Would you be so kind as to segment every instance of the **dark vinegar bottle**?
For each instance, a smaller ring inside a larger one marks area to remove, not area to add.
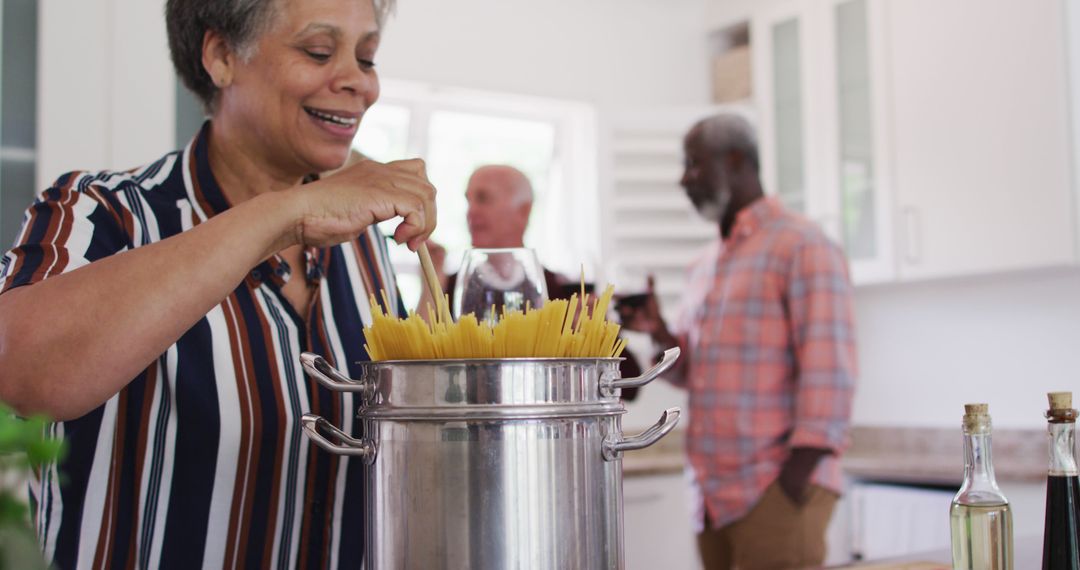
[[[1050,409],[1047,413],[1050,451],[1050,462],[1048,475],[1046,513],[1044,532],[1043,570],[1080,570],[1080,482],[1075,454],[1075,424],[1078,410],[1072,408],[1071,392],[1049,393]]]

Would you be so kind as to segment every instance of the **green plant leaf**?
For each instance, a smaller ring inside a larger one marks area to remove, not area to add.
[[[48,570],[48,565],[42,555],[33,531],[29,527],[19,526],[0,526],[0,570]]]
[[[29,520],[29,513],[27,505],[15,497],[12,493],[5,491],[0,494],[0,525],[10,524],[21,525],[27,524]]]
[[[65,444],[62,440],[39,440],[28,443],[26,451],[28,459],[31,465],[36,466],[47,462],[56,461],[62,458],[66,449]]]

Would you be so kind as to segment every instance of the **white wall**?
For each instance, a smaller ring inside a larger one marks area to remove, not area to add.
[[[1046,392],[1072,390],[1080,400],[1080,269],[1030,272],[918,283],[862,287],[856,290],[857,348],[861,367],[853,410],[853,424],[871,426],[938,427],[959,429],[964,403],[987,402],[996,428],[1040,428],[1045,426]],[[685,393],[659,380],[642,391],[622,421],[628,431],[638,431],[658,420],[660,410],[669,406],[685,406]]]
[[[746,21],[754,11],[759,10],[765,5],[778,4],[783,0],[713,0],[706,5],[706,20],[713,29],[723,29],[733,24]]]
[[[383,77],[422,81],[435,84],[578,100],[604,107],[704,103],[708,95],[704,24],[705,0],[595,0],[585,3],[566,0],[535,2],[524,0],[400,0],[396,15],[391,18],[378,60]],[[155,158],[174,147],[174,76],[167,49],[163,13],[164,0],[92,0],[74,3],[53,1],[41,2],[39,69],[39,143],[38,188],[70,169],[129,168]]]
[[[468,88],[574,100],[595,105],[601,121],[632,108],[637,112],[669,112],[672,107],[705,106],[709,98],[709,73],[707,51],[706,0],[590,0],[586,2],[570,0],[453,0],[399,0],[397,11],[388,23],[377,59],[381,77]],[[686,405],[685,393],[660,381],[646,388],[623,420],[627,432],[635,432],[654,424],[665,407]]]
[[[175,148],[175,72],[170,59],[164,17],[164,0],[112,0],[113,6],[111,50],[113,54],[111,112],[111,161],[115,168],[131,168],[156,159]]]
[[[37,190],[43,189],[60,174],[68,170],[105,168],[108,160],[107,135],[111,127],[107,110],[109,106],[107,72],[101,68],[109,51],[109,33],[84,33],[84,29],[108,30],[108,11],[93,3],[42,2],[39,7],[38,104],[38,141]],[[54,38],[79,38],[79,41],[58,41]]]
[[[45,1],[39,5],[38,106],[38,144],[37,189],[43,189],[59,175],[70,170],[91,170],[132,168],[152,160],[173,149],[174,73],[169,57],[163,14],[164,0],[92,0],[79,2]]]
[[[988,402],[995,426],[1035,428],[1046,425],[1041,413],[1047,408],[1046,391],[1073,390],[1080,396],[1080,269],[1021,273],[925,283],[862,288],[855,293],[861,375],[855,403],[855,424],[958,427],[965,402]]]
[[[706,0],[592,0],[585,2],[570,0],[453,0],[401,0],[385,31],[377,59],[382,76],[447,85],[584,101],[598,105],[701,104],[708,98],[704,15]]]

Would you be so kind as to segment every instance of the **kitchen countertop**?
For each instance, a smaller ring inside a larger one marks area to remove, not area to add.
[[[860,426],[852,428],[852,444],[842,461],[846,474],[859,479],[905,483],[959,485],[963,477],[963,441],[959,429],[937,428],[909,428]],[[993,461],[996,477],[999,481],[1040,482],[1046,478],[1046,432],[1040,429],[995,429],[993,433]]]
[[[685,433],[684,429],[674,429],[652,446],[639,450],[623,452],[622,459],[624,477],[634,477],[682,473],[686,461],[684,451]]]
[[[877,561],[868,561],[835,567],[838,570],[842,569],[849,570],[951,570],[951,551],[941,550],[932,552],[915,554],[887,560]],[[1014,567],[1020,569],[1034,569],[1040,567],[1042,559],[1042,536],[1028,536],[1014,539],[1013,546]]]
[[[852,444],[842,461],[846,474],[857,479],[930,485],[959,485],[963,475],[963,442],[958,429],[939,428],[857,426],[852,428]],[[1046,434],[1042,429],[996,429],[993,435],[993,458],[996,476],[999,481],[1042,482],[1046,475]],[[675,429],[651,447],[623,453],[623,472],[626,477],[672,474],[682,472],[686,461],[684,451],[685,429]]]

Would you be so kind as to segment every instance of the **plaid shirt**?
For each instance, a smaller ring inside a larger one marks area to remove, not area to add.
[[[718,528],[744,517],[776,478],[792,447],[826,448],[834,452],[820,460],[812,481],[839,493],[842,483],[839,455],[846,445],[856,372],[851,287],[843,254],[814,224],[784,209],[776,199],[764,198],[741,211],[728,240],[714,244],[694,268],[676,330],[689,358],[687,377],[671,379],[689,390],[689,419],[687,451],[695,487],[714,527]]]

